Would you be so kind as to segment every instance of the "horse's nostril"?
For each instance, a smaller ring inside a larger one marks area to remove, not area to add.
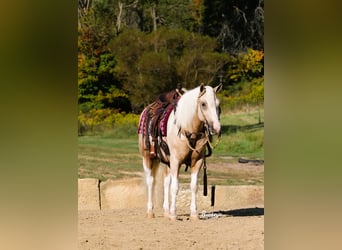
[[[219,134],[221,130],[221,126],[219,122],[218,123],[214,123],[213,126],[214,129],[217,134]]]
[[[221,134],[220,133],[221,128],[220,123],[210,123],[212,124],[208,124],[208,131],[211,132],[209,133],[213,135],[217,134]]]
[[[215,135],[217,133],[216,129],[212,126],[209,126],[209,131],[211,135]]]

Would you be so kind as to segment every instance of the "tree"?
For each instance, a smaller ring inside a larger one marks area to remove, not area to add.
[[[205,9],[204,4],[204,0],[195,0],[191,1],[190,9],[191,15],[193,21],[192,26],[189,30],[192,31],[194,31],[201,34],[202,32],[202,26],[204,10]]]
[[[109,41],[116,36],[116,23],[112,16],[115,12],[114,4],[114,0],[79,0],[78,54],[78,99],[80,110],[86,112],[92,109],[112,108],[119,111],[123,111],[127,112],[131,111],[131,106],[126,93],[122,91],[121,83],[116,78],[114,70],[116,63],[113,53],[109,53],[107,46]]]
[[[168,28],[177,29],[183,29],[187,30],[192,31],[195,21],[191,11],[192,5],[192,1],[184,0],[160,0],[158,4],[157,9],[159,17],[158,22],[161,26]]]
[[[185,87],[192,88],[198,85],[203,82],[204,83],[209,84],[213,83],[218,73],[229,60],[229,54],[222,54],[215,52],[217,47],[217,43],[214,39],[207,36],[193,34],[187,36],[184,42],[185,47],[183,53],[180,58],[177,62],[177,72]]]
[[[78,0],[78,26],[82,28],[82,18],[87,15],[92,5],[92,0]]]
[[[79,55],[78,66],[78,101],[80,109],[84,112],[94,109],[111,108],[120,111],[131,112],[131,106],[127,94],[121,90],[122,87],[116,79],[114,72],[115,65],[116,63],[112,54],[107,53],[99,56],[98,58],[94,57],[88,57],[84,55]]]
[[[79,66],[79,102],[82,109],[104,107],[122,110],[131,103],[134,112],[139,112],[141,108],[151,102],[159,93],[168,91],[181,82],[185,88],[193,88],[201,83],[210,84],[217,83],[219,74],[226,72],[221,78],[229,80],[228,84],[237,85],[241,83],[243,78],[249,81],[262,75],[263,71],[249,69],[247,73],[243,69],[246,65],[241,53],[249,54],[248,50],[263,52],[263,43],[264,1],[236,0],[120,0],[79,0],[78,17],[79,21],[78,32]],[[253,65],[258,67],[263,64],[263,60],[257,65]]]
[[[261,51],[250,49],[248,49],[247,52],[240,53],[232,58],[230,63],[228,67],[228,81],[230,84],[248,81],[252,81],[253,79],[262,77],[264,74],[264,53]]]
[[[229,55],[216,52],[217,44],[215,39],[194,34],[181,29],[170,30],[163,28],[149,34],[135,30],[126,30],[118,37],[113,40],[109,47],[118,62],[115,68],[116,75],[123,84],[124,91],[129,94],[133,109],[138,112],[143,107],[150,103],[159,94],[170,90],[176,87],[177,83],[181,82],[185,88],[192,88],[197,86],[202,82],[209,84],[214,82],[218,73],[229,60]]]
[[[106,52],[106,47],[109,41],[116,35],[115,22],[113,18],[114,10],[110,0],[109,1],[99,0],[87,1],[87,8],[80,7],[80,3],[83,0],[79,0],[79,9],[83,9],[82,13],[79,17],[78,36],[78,49],[79,53],[84,54],[88,56],[97,56],[102,53]]]
[[[121,31],[123,27],[134,27],[136,28],[140,26],[141,18],[139,14],[139,0],[120,0],[118,1],[117,2],[117,7],[118,7],[115,12],[116,16],[116,27],[117,33],[118,35]]]
[[[254,1],[256,0],[239,0],[241,1],[231,0],[224,1],[218,0],[204,0],[204,8],[205,6],[203,17],[203,33],[210,36],[218,39],[221,45],[221,52],[228,52],[234,54],[245,51],[249,48],[263,51],[263,39],[264,17],[264,1],[262,0]]]

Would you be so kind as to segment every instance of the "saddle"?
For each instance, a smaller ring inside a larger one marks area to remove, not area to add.
[[[142,114],[139,126],[138,133],[144,135],[144,142],[145,150],[149,150],[150,158],[159,158],[164,164],[169,164],[168,156],[170,155],[168,145],[163,139],[167,134],[167,124],[168,118],[171,112],[175,111],[177,103],[179,99],[184,92],[178,84],[176,89],[158,96],[155,101],[145,108]]]

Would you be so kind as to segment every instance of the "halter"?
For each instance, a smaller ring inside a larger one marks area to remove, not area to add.
[[[197,101],[197,109],[199,108],[204,119],[204,132],[206,140],[206,144],[207,142],[210,148],[210,149],[214,149],[218,144],[220,140],[221,134],[220,132],[218,135],[218,139],[214,145],[212,145],[212,136],[210,132],[210,128],[209,123],[204,113],[201,105],[200,104],[200,99],[206,92],[206,88],[204,88],[202,92],[199,95]]]
[[[207,167],[206,162],[206,157],[208,157],[211,155],[212,151],[217,145],[220,141],[221,133],[218,134],[218,139],[214,146],[211,142],[212,140],[212,135],[211,135],[209,127],[210,127],[202,109],[202,107],[200,104],[200,99],[206,92],[206,88],[204,88],[199,94],[198,98],[197,99],[197,110],[200,109],[203,117],[204,119],[204,132],[190,132],[180,128],[178,134],[182,133],[186,138],[186,142],[188,147],[191,151],[194,151],[200,154],[199,150],[203,148],[203,146],[207,145],[209,152],[209,153],[204,155],[203,164],[203,173],[204,171],[203,178],[203,195],[207,197],[207,175],[206,171]],[[202,143],[196,147],[197,141],[204,139]],[[186,172],[188,168],[188,164],[185,169]],[[190,145],[193,144],[194,146]]]
[[[197,100],[197,111],[199,108],[204,119],[204,132],[191,132],[183,130],[180,128],[178,133],[183,132],[183,134],[187,139],[187,146],[188,146],[190,150],[195,151],[199,154],[200,153],[198,149],[197,148],[201,149],[203,146],[207,144],[209,149],[211,150],[215,148],[218,144],[220,140],[221,134],[219,132],[218,139],[214,145],[213,146],[211,142],[212,140],[212,136],[209,130],[209,124],[206,118],[202,109],[202,107],[200,104],[200,99],[206,92],[206,88],[204,88],[202,92],[200,92],[198,97]],[[198,140],[205,138],[205,140],[197,147],[196,148],[191,145],[191,140],[193,140],[195,146]],[[206,157],[210,156],[211,152],[210,154]]]

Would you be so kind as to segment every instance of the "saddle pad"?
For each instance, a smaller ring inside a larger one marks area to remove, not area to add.
[[[166,136],[167,134],[167,122],[170,114],[174,108],[174,105],[169,105],[162,116],[162,117],[160,121],[159,126],[161,130],[162,136]]]
[[[167,122],[170,114],[174,108],[174,105],[168,105],[164,111],[161,117],[158,125],[160,129],[162,136],[166,136],[167,134]],[[145,108],[141,115],[141,116],[138,128],[138,134],[144,134],[146,137],[146,132],[147,130],[145,129],[146,123],[146,113],[148,112],[148,108]]]
[[[144,132],[145,119],[146,117],[147,108],[145,108],[142,113],[140,119],[138,129],[138,134],[143,134]]]

